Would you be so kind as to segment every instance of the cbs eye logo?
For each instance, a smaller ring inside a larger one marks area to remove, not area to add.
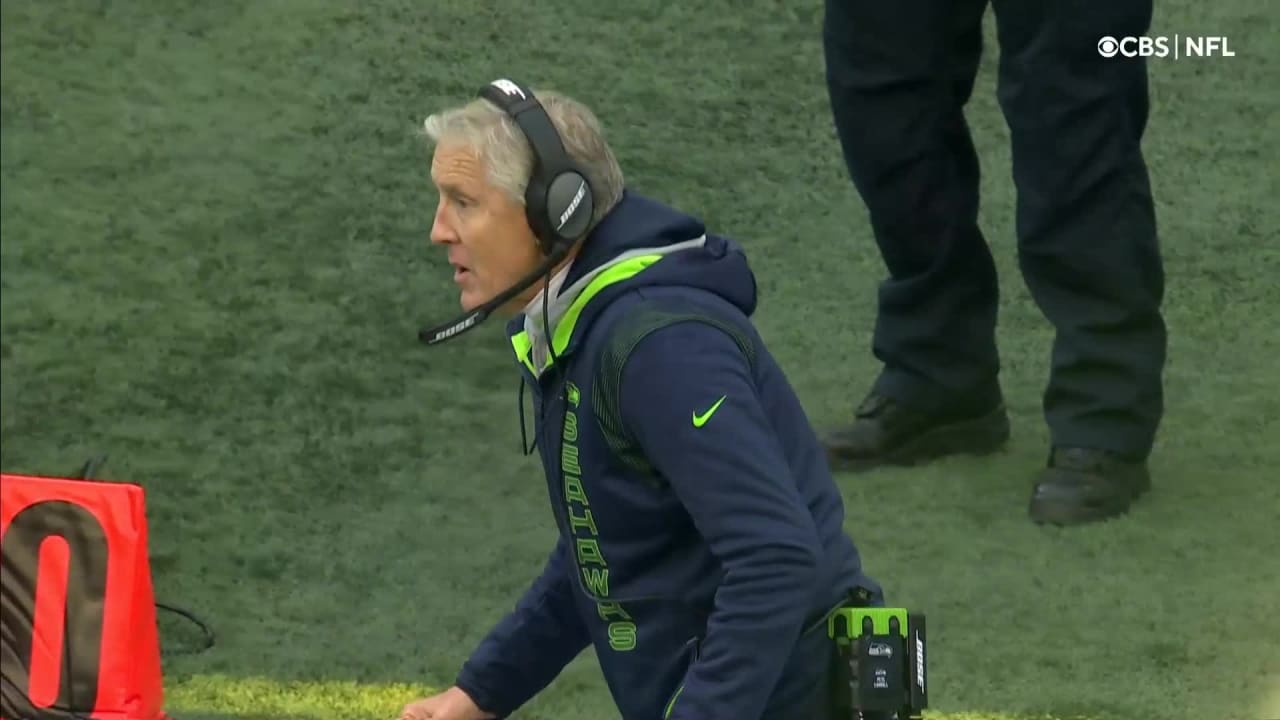
[[[1126,58],[1141,58],[1154,57],[1163,58],[1169,56],[1171,51],[1171,45],[1168,38],[1164,36],[1149,37],[1145,36],[1134,37],[1130,36],[1119,38],[1111,36],[1104,36],[1097,41],[1097,50],[1099,55],[1105,58],[1112,58],[1118,56]]]
[[[1120,49],[1120,43],[1116,38],[1109,36],[1104,36],[1098,41],[1097,46],[1099,54],[1103,57],[1110,58],[1116,56]]]

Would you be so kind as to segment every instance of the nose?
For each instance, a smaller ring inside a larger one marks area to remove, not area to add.
[[[446,244],[458,242],[458,237],[456,232],[447,220],[445,209],[445,201],[441,199],[433,219],[433,223],[430,234],[430,241],[435,244]]]

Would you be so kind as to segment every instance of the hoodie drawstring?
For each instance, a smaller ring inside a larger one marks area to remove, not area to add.
[[[524,405],[526,382],[522,371],[518,393],[518,412],[520,424],[521,436],[521,449],[524,456],[530,455],[536,447],[536,437],[533,444],[528,444]]]

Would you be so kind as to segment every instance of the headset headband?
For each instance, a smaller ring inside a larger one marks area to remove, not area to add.
[[[504,111],[522,131],[533,151],[534,164],[525,195],[526,213],[544,254],[550,255],[558,250],[566,250],[585,233],[594,210],[593,192],[584,172],[570,159],[559,134],[542,105],[528,88],[508,79],[498,79],[481,88],[478,94]]]

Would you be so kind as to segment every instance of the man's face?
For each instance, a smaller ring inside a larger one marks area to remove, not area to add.
[[[486,168],[470,147],[456,144],[437,146],[432,163],[431,176],[440,196],[430,236],[431,242],[446,246],[455,281],[460,289],[460,303],[465,312],[485,303],[535,269],[542,259],[534,233],[528,224],[523,206],[489,183]],[[512,315],[529,302],[539,289],[536,284],[498,310]]]

